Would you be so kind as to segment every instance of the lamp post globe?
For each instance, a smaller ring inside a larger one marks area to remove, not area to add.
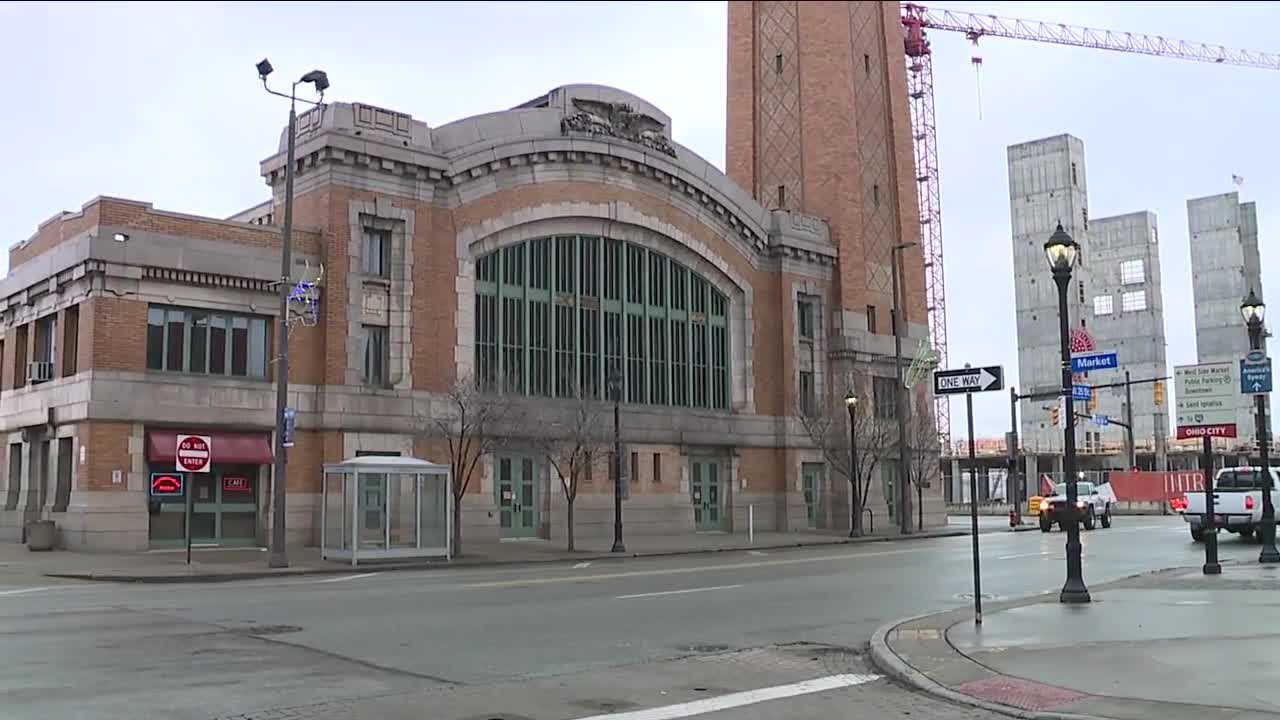
[[[1074,267],[1079,251],[1079,246],[1059,223],[1054,232],[1044,246],[1050,269],[1056,274],[1065,272],[1069,274]]]
[[[1251,327],[1261,324],[1265,318],[1265,305],[1262,300],[1257,297],[1255,292],[1251,289],[1248,295],[1241,304],[1240,308],[1244,321]]]

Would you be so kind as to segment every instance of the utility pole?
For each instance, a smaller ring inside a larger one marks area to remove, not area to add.
[[[322,105],[324,91],[330,86],[326,73],[319,70],[313,70],[291,84],[289,95],[272,90],[267,84],[267,78],[274,70],[266,58],[255,65],[266,92],[290,100],[286,158],[281,261],[281,275],[279,286],[280,313],[276,328],[279,347],[277,361],[273,370],[276,381],[276,417],[272,482],[272,529],[268,564],[272,569],[289,567],[286,544],[286,489],[287,463],[286,442],[289,356],[289,304],[292,288],[290,284],[292,265],[292,225],[295,164],[297,86],[306,83],[312,83],[319,96],[317,102],[302,100],[318,107]]]

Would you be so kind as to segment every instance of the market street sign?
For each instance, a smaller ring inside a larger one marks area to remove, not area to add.
[[[1071,360],[1072,373],[1081,373],[1099,370],[1114,369],[1119,367],[1117,352],[1107,352],[1085,355],[1073,356]]]
[[[1003,366],[990,366],[984,367],[934,371],[934,395],[940,395],[961,394],[999,390],[1003,389]]]

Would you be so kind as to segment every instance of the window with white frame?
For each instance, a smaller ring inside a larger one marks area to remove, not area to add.
[[[1145,280],[1144,265],[1141,259],[1124,260],[1120,266],[1120,274],[1121,284],[1125,285],[1142,284]]]
[[[1136,290],[1122,293],[1122,312],[1128,312],[1147,310],[1147,302],[1145,290]]]
[[[1093,297],[1093,306],[1095,316],[1108,315],[1112,314],[1114,310],[1113,296],[1109,295],[1101,295]]]

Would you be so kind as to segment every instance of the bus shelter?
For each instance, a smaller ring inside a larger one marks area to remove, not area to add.
[[[350,562],[353,566],[364,560],[419,558],[452,558],[452,502],[450,467],[415,458],[396,456],[359,456],[337,463],[326,463],[323,468],[321,522],[321,558]]]

